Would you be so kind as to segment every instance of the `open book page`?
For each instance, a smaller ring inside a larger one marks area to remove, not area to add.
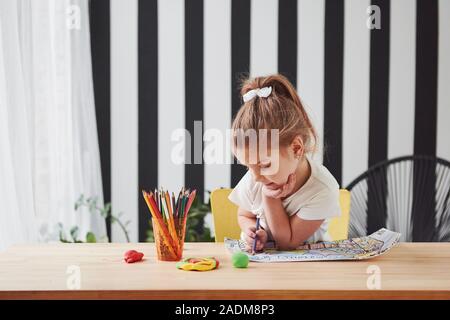
[[[278,262],[301,261],[319,261],[342,260],[358,260],[371,258],[382,254],[397,244],[400,238],[400,233],[394,232],[383,228],[370,235],[358,238],[327,242],[321,242],[303,245],[294,250],[288,251],[280,251],[276,250],[272,243],[261,252],[253,255],[245,251],[245,244],[243,240],[238,240],[225,238],[225,246],[230,253],[241,251],[248,254],[250,261],[259,262]]]

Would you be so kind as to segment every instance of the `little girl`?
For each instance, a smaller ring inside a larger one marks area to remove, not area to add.
[[[278,74],[271,76],[249,79],[244,82],[241,91],[244,102],[233,121],[232,128],[234,133],[252,130],[268,132],[272,129],[278,129],[278,148],[269,143],[262,144],[259,134],[257,140],[258,155],[251,160],[249,156],[251,145],[247,139],[244,144],[239,144],[235,133],[233,144],[233,152],[239,162],[247,167],[248,171],[230,194],[229,199],[238,206],[238,221],[241,228],[241,239],[245,240],[248,251],[252,248],[256,234],[256,250],[262,250],[268,241],[274,241],[278,250],[291,250],[306,242],[331,241],[327,231],[329,219],[340,215],[339,196],[339,184],[325,167],[312,159],[310,155],[315,151],[317,139],[316,132],[293,86],[286,77]],[[260,216],[260,229],[256,231],[256,217]],[[268,149],[263,153],[259,147]]]

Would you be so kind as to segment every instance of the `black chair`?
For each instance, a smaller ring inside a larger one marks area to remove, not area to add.
[[[351,199],[349,237],[355,237],[367,235],[383,227],[402,233],[401,241],[410,242],[450,242],[450,162],[442,159],[431,156],[414,155],[401,157],[379,163],[373,166],[350,183],[347,188],[351,193]]]

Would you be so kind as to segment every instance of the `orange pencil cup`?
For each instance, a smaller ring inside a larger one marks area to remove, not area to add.
[[[180,261],[182,257],[185,236],[187,216],[196,194],[196,190],[191,192],[187,191],[183,188],[180,192],[177,201],[173,192],[171,198],[169,192],[162,190],[157,191],[155,188],[155,193],[149,193],[144,190],[142,192],[144,198],[150,211],[152,218],[152,223],[158,260],[165,261]]]
[[[157,252],[157,256],[158,260],[163,261],[180,261],[182,257],[185,235],[185,226],[181,225],[177,226],[178,222],[178,219],[174,219],[176,235],[175,240],[171,237],[166,237],[160,227],[158,223],[155,219],[152,219],[152,223],[155,242]]]

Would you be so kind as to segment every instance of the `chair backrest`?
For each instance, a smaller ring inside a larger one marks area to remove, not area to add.
[[[211,206],[212,210],[216,242],[223,242],[225,237],[237,239],[240,238],[240,229],[237,218],[237,211],[238,207],[229,200],[228,197],[232,189],[216,189],[211,194]],[[340,189],[340,204],[342,213],[340,217],[332,218],[329,225],[329,234],[333,240],[337,240],[346,239],[348,235],[349,216],[350,208],[350,192],[344,189]]]
[[[450,242],[450,162],[430,155],[410,155],[396,158],[380,162],[371,167],[346,187],[351,193],[351,203],[349,233],[349,237],[357,237],[370,234],[384,227],[401,233],[400,242]]]
[[[211,200],[211,206],[213,218],[215,238],[215,242],[223,242],[225,237],[236,239],[240,239],[240,228],[238,223],[237,214],[238,207],[228,199],[229,194],[231,193],[232,189],[216,189],[210,194]]]

